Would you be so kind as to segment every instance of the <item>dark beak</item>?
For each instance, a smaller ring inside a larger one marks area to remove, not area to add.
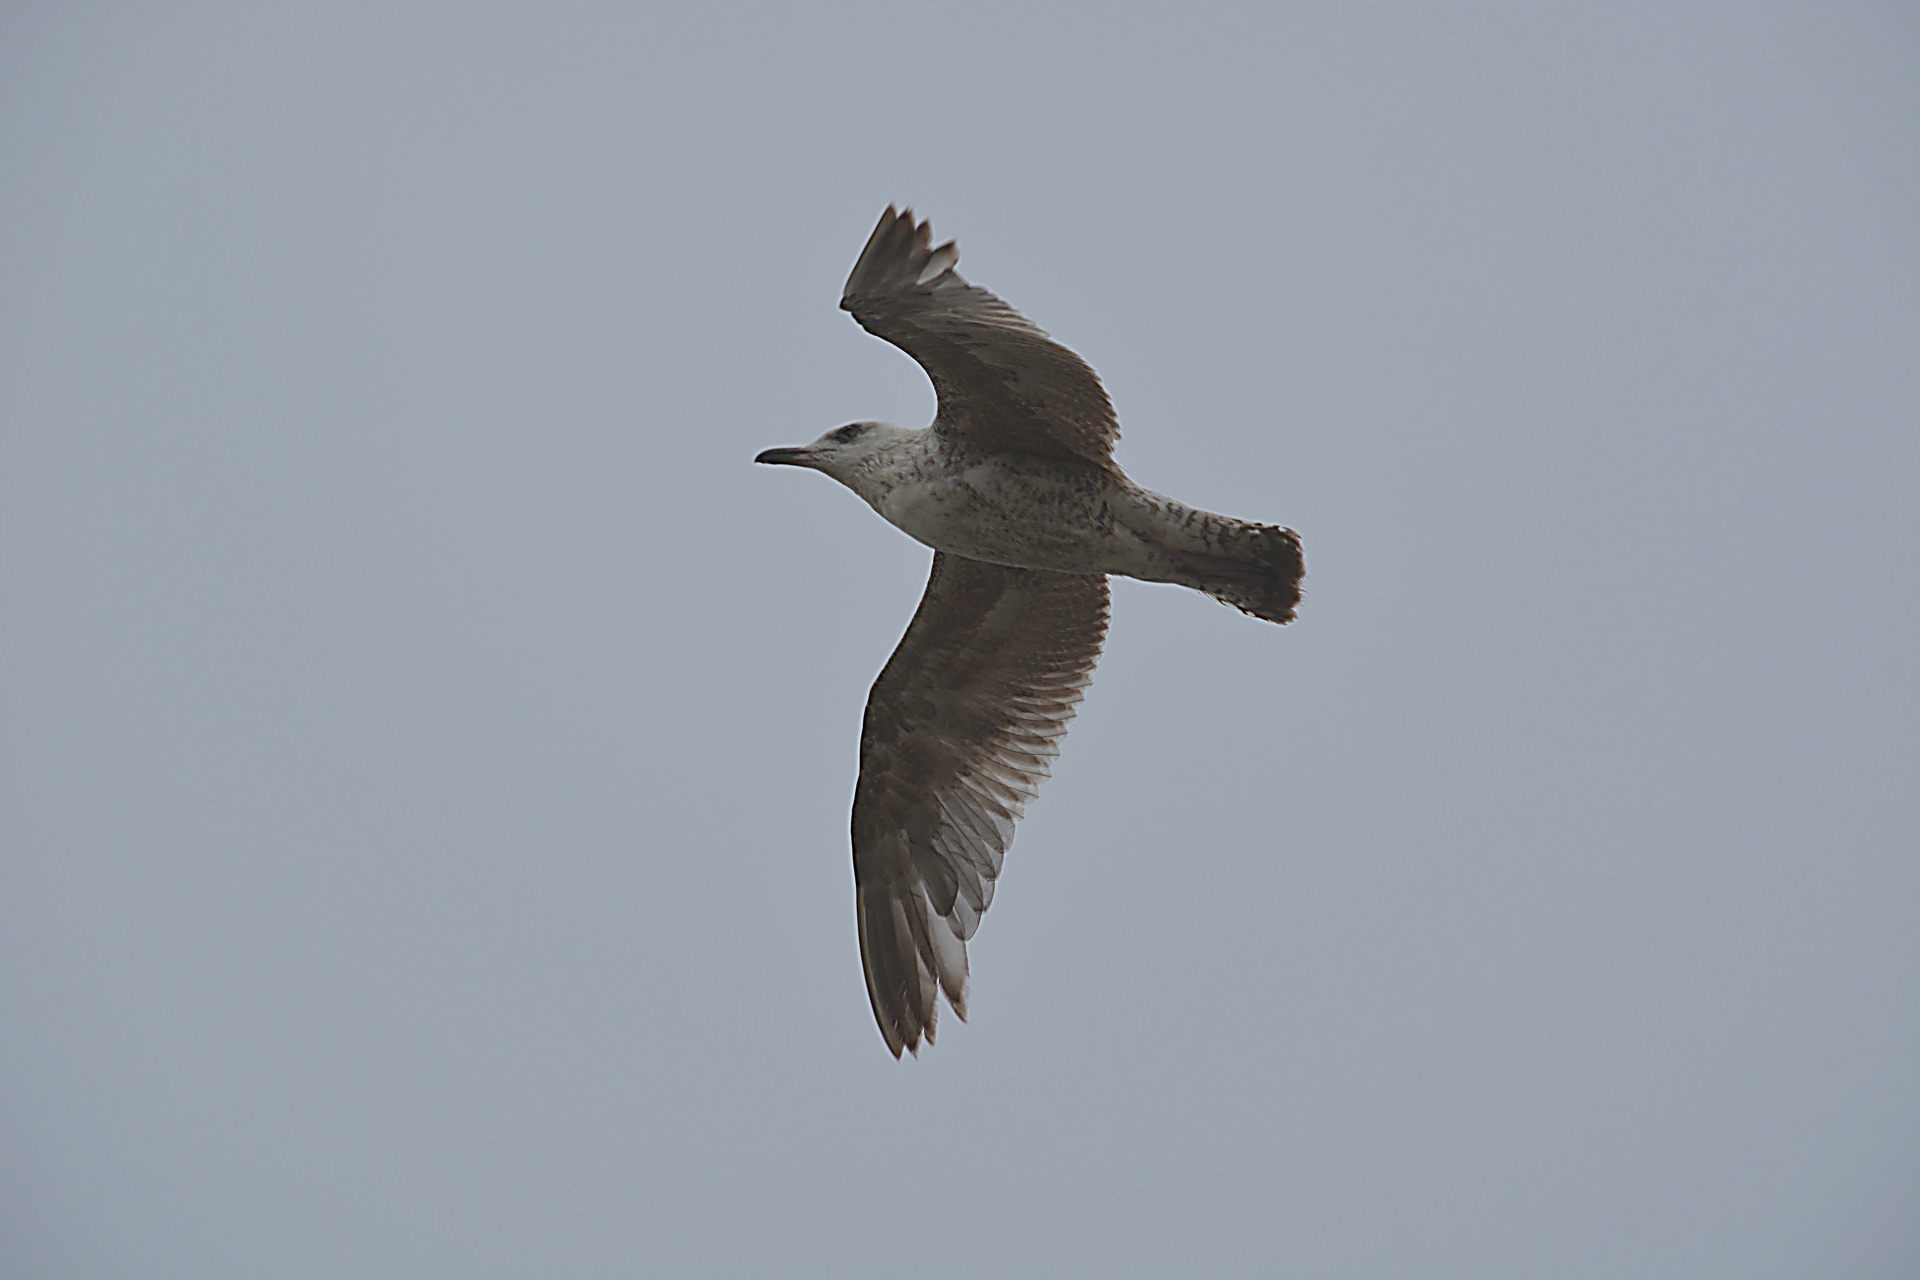
[[[756,455],[755,462],[765,464],[807,466],[811,464],[813,456],[809,450],[804,448],[771,448]]]

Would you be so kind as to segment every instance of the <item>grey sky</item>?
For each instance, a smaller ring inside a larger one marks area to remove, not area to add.
[[[25,1276],[740,1276],[1909,1277],[1920,1263],[1920,877],[1914,660],[1920,376],[1920,25],[1909,5],[1203,6],[12,5],[0,31],[0,1274]],[[860,417],[924,423],[933,397],[918,369],[835,310],[840,281],[887,202],[910,202],[963,247],[962,267],[1088,358],[1114,393],[1134,478],[1204,507],[1299,528],[1311,571],[1301,621],[1276,630],[1183,591],[1118,581],[1109,651],[973,947],[973,1022],[895,1064],[869,1021],[854,935],[846,828],[863,696],[918,600],[929,556],[828,481],[751,466],[752,454]]]

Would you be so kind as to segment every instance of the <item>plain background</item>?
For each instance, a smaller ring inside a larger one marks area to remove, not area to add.
[[[1909,1277],[1920,1272],[1920,842],[1914,657],[1920,368],[1920,21],[1911,5],[51,5],[0,10],[0,837],[0,1270],[10,1277],[707,1276]],[[1312,572],[1301,621],[1277,630],[1178,589],[1119,582],[1109,652],[973,947],[974,1020],[896,1064],[872,1027],[857,963],[846,830],[863,696],[916,604],[929,556],[825,479],[749,462],[851,419],[930,417],[925,378],[834,307],[848,266],[884,205],[910,202],[963,245],[962,268],[1089,358],[1115,394],[1131,474],[1190,503],[1299,528]]]

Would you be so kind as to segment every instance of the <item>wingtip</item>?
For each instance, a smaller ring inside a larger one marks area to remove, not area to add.
[[[859,315],[857,303],[862,299],[935,289],[954,275],[960,253],[953,239],[934,247],[930,220],[917,218],[911,206],[889,204],[875,225],[844,285],[839,307]]]

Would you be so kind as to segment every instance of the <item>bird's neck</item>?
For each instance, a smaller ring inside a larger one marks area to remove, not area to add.
[[[881,509],[885,495],[922,478],[937,461],[938,444],[929,429],[907,432],[863,458],[844,475],[836,478],[877,509]]]

